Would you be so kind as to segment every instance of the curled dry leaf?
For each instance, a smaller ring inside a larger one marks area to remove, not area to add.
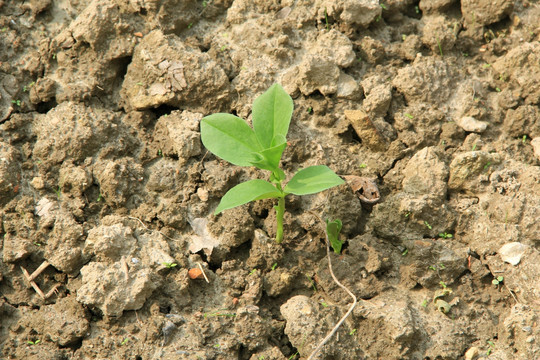
[[[366,177],[362,177],[353,175],[345,175],[343,177],[352,189],[357,195],[362,203],[370,205],[376,204],[380,199],[380,194],[377,186],[374,180],[370,179]]]
[[[204,278],[204,276],[202,272],[199,268],[193,268],[189,270],[188,273],[189,278],[194,280],[195,279],[200,279]]]

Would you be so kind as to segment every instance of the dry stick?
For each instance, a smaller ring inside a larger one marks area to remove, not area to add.
[[[309,360],[313,359],[321,349],[330,339],[334,335],[345,320],[351,314],[357,303],[357,299],[355,295],[346,287],[339,282],[335,276],[332,267],[330,253],[329,248],[330,244],[326,230],[325,232],[326,246],[326,250],[327,254],[330,273],[333,279],[336,284],[347,292],[349,296],[353,299],[353,303],[347,312],[340,320],[332,330],[319,344],[311,354],[308,359]],[[325,224],[323,220],[316,214],[313,214],[324,224]]]

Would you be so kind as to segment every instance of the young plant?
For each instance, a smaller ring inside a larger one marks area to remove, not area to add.
[[[326,166],[322,165],[308,167],[298,171],[283,188],[286,173],[278,166],[287,143],[286,137],[293,112],[293,103],[292,99],[279,84],[274,84],[254,101],[252,112],[253,129],[242,119],[231,114],[221,113],[209,115],[201,120],[201,140],[205,147],[215,155],[236,165],[243,166],[252,166],[272,172],[268,180],[254,179],[237,185],[231,189],[224,195],[215,211],[215,214],[257,200],[272,198],[278,199],[276,208],[277,227],[275,241],[280,244],[283,239],[283,218],[285,210],[285,198],[288,194],[301,195],[314,194],[344,183],[342,179]]]
[[[326,230],[328,237],[330,243],[333,249],[336,254],[340,254],[342,248],[343,242],[339,238],[339,234],[342,228],[342,224],[341,220],[337,219],[333,221],[326,220]]]

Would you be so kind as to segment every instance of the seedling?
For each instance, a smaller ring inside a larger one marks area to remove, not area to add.
[[[503,282],[504,281],[504,277],[503,276],[499,276],[497,277],[492,280],[492,284],[496,285],[497,286]]]
[[[489,356],[494,349],[495,347],[495,343],[493,341],[489,340],[488,339],[487,343],[489,347],[486,353],[487,356]]]
[[[11,102],[19,107],[21,106],[21,100],[12,100]]]
[[[424,225],[430,230],[432,230],[432,226],[426,221],[424,221]]]
[[[324,11],[325,21],[325,27],[328,32],[329,30],[329,26],[328,17],[327,10],[326,7]]]
[[[363,163],[362,162],[359,166],[360,169],[367,168],[367,164]]]
[[[271,268],[272,271],[276,269],[277,265],[277,263],[274,263]]]
[[[35,85],[35,82],[32,82],[27,85],[23,86],[23,92],[25,92],[29,91],[32,86]]]
[[[414,119],[414,116],[413,115],[409,113],[405,113],[404,115],[410,119]]]
[[[98,202],[102,201],[103,197],[101,193],[98,195],[98,199],[97,197],[96,202]]]
[[[527,135],[523,135],[522,139],[522,143],[525,144],[527,139]]]
[[[129,338],[125,338],[120,344],[122,346],[126,345],[129,341]]]
[[[328,238],[333,249],[336,254],[340,254],[342,247],[343,243],[339,239],[339,234],[342,228],[342,224],[341,220],[337,219],[333,221],[326,220],[326,229],[328,237]]]
[[[31,345],[36,345],[40,343],[41,341],[38,339],[34,341],[27,341],[27,344],[33,346]]]
[[[256,273],[257,269],[255,268],[251,270],[248,275],[252,275]]]
[[[352,329],[349,333],[349,335],[354,336],[357,331],[356,327],[355,329]]]
[[[406,256],[408,254],[409,250],[407,249],[406,249],[402,252],[402,256]]]
[[[288,132],[293,110],[293,100],[279,84],[274,84],[264,93],[254,101],[252,112],[253,129],[242,119],[231,114],[220,113],[209,115],[201,120],[201,140],[205,147],[215,155],[236,165],[243,166],[254,166],[260,169],[271,171],[269,181],[258,179],[251,180],[237,185],[231,189],[224,195],[215,211],[216,215],[223,211],[257,200],[272,198],[278,199],[278,203],[275,207],[277,226],[275,241],[280,244],[283,239],[283,218],[285,210],[285,198],[288,194],[301,195],[314,194],[345,183],[344,181],[329,168],[323,165],[311,166],[298,171],[283,188],[282,183],[286,179],[284,171],[278,167],[284,150],[287,145],[286,136]]]
[[[175,263],[167,262],[163,262],[162,265],[164,265],[166,268],[171,269],[177,266],[179,264]]]
[[[477,146],[476,142],[474,145],[473,143],[472,151],[475,151],[477,147]]]
[[[382,3],[381,2],[380,6],[383,10],[387,10],[388,9],[386,5]]]
[[[453,235],[449,233],[443,232],[445,233],[439,233],[439,236],[440,238],[449,239],[453,237]]]

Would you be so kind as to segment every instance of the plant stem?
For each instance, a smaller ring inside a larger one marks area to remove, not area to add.
[[[285,198],[283,197],[279,197],[278,200],[278,204],[279,205],[275,206],[276,212],[277,227],[276,232],[276,236],[275,240],[278,244],[282,242],[283,238],[283,220],[285,209]]]

